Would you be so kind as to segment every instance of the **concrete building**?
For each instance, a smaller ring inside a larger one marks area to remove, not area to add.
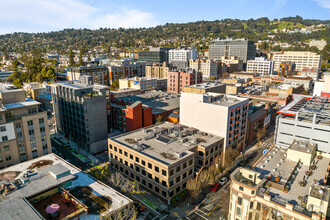
[[[246,98],[242,98],[235,96],[216,93],[199,94],[195,93],[187,93],[183,92],[181,96],[180,105],[180,124],[193,127],[224,138],[224,145],[227,147],[232,147],[241,150],[245,147],[245,139],[249,100]]]
[[[221,62],[226,68],[225,67],[227,73],[239,72],[243,70],[243,60],[233,56],[231,57],[221,57]]]
[[[266,122],[265,120],[267,116],[267,111],[264,107],[266,106],[264,105],[261,105],[257,106],[251,106],[249,107],[248,118],[247,127],[246,144],[247,146],[257,141],[257,134],[259,130],[266,126]]]
[[[246,60],[254,59],[256,55],[256,47],[252,41],[249,41],[245,39],[237,39],[235,40],[231,39],[219,40],[221,39],[217,39],[212,41],[209,43],[209,58],[215,60],[219,60],[223,57],[237,57],[245,63],[248,61]]]
[[[263,57],[257,57],[253,60],[248,60],[247,63],[247,69],[246,71],[250,73],[258,73],[262,75],[269,75],[273,74],[274,68],[274,64],[272,60],[269,60]]]
[[[276,128],[274,140],[275,144],[279,146],[286,147],[290,146],[293,140],[296,139],[313,142],[317,144],[317,150],[326,153],[330,153],[330,128],[329,111],[330,103],[328,98],[299,95],[293,94],[293,100],[278,112],[278,116],[276,120]]]
[[[289,77],[295,75],[296,75],[296,74],[295,70],[296,66],[294,62],[286,61],[285,62],[281,62],[279,65],[278,72],[278,76],[281,77]]]
[[[275,146],[268,150],[259,161],[255,164],[251,170],[241,167],[237,168],[231,175],[229,211],[228,219],[233,220],[240,219],[244,220],[253,219],[288,219],[311,220],[324,220],[329,218],[329,212],[328,208],[330,193],[329,186],[328,167],[330,160],[328,154],[322,154],[315,149],[317,144],[303,141],[295,140],[285,149]]]
[[[314,82],[318,80],[320,78],[321,74],[321,73],[320,69],[307,68],[303,68],[301,72],[300,70],[297,74],[297,76],[302,77],[308,77],[312,78]]]
[[[186,72],[168,72],[167,85],[167,91],[171,93],[181,93],[181,92],[185,86],[193,85],[194,84],[198,84],[202,82],[202,75],[200,72],[190,71],[189,70]]]
[[[171,94],[165,93],[161,91],[147,91],[143,94],[133,96],[123,97],[118,97],[111,100],[111,111],[113,127],[115,129],[123,132],[127,132],[131,131],[151,125],[159,121],[163,121],[167,120],[169,115],[174,111],[178,110],[180,106],[180,96],[176,94]]]
[[[280,84],[272,86],[269,89],[269,93],[278,94],[290,95],[294,94],[298,94],[305,90],[303,84],[295,83],[280,83]]]
[[[25,97],[25,92],[21,89],[13,89],[13,85],[1,84],[0,87],[0,145],[0,169],[50,153],[51,153],[51,146],[49,132],[50,134],[47,117],[47,113],[38,109],[40,103]]]
[[[296,71],[302,71],[302,69],[307,68],[313,68],[320,69],[321,67],[322,56],[312,52],[302,51],[284,51],[282,52],[276,52],[270,53],[269,58],[273,60],[274,62],[274,69],[277,70],[279,69],[279,65],[283,62],[289,61],[290,62],[294,62],[296,66]]]
[[[109,121],[111,119],[107,117],[106,95],[109,91],[107,86],[93,85],[86,83],[82,83],[78,81],[66,81],[68,82],[63,82],[51,84],[51,93],[52,97],[54,126],[56,131],[64,135],[68,139],[74,141],[81,150],[91,153],[96,153],[105,150],[107,138]],[[91,80],[89,76],[87,80]]]
[[[220,61],[207,59],[191,59],[189,62],[189,68],[190,68],[197,72],[201,72],[203,76],[203,78],[208,78],[213,77],[216,79],[223,73],[222,70],[221,66],[222,66]]]
[[[174,61],[178,61],[189,62],[190,59],[196,59],[197,57],[197,50],[194,48],[179,48],[175,49],[170,49],[168,52],[168,59],[169,63],[172,63]]]
[[[117,171],[122,173],[129,178],[138,182],[146,189],[158,197],[171,203],[186,187],[188,179],[193,177],[196,168],[207,167],[213,163],[215,157],[220,154],[223,147],[223,138],[200,131],[196,129],[176,124],[167,122],[159,124],[114,137],[108,140],[108,149],[111,166]]]
[[[153,63],[152,66],[145,66],[145,76],[147,77],[166,78],[167,80],[167,73],[169,72],[170,68],[168,67],[166,62],[163,62],[163,64],[159,64]]]
[[[330,97],[330,74],[325,72],[322,80],[320,80],[316,81],[314,87],[313,96]]]
[[[0,69],[0,79],[1,81],[5,81],[6,82],[8,78],[8,77],[12,75],[13,71],[1,71]]]
[[[83,76],[90,76],[92,77],[95,84],[106,85],[110,85],[110,82],[108,76],[108,70],[106,66],[83,66],[79,67],[71,67],[67,73],[68,80],[71,81],[76,80],[80,80],[80,77]]]
[[[110,84],[112,84],[113,80],[118,80],[121,78],[123,78],[144,77],[145,75],[145,63],[141,62],[134,62],[127,60],[111,60],[108,66],[107,67],[109,72],[109,76]]]
[[[27,219],[39,220],[50,219],[50,215],[46,211],[47,207],[52,204],[58,205],[58,209],[52,216],[58,219],[82,219],[95,218],[100,219],[106,216],[110,217],[114,213],[120,209],[132,203],[131,200],[103,183],[94,179],[79,169],[55,154],[49,154],[38,158],[15,165],[0,171],[1,179],[0,183],[1,187],[0,212],[0,218],[8,220],[11,219]],[[96,201],[103,201],[96,204],[98,205],[91,205]]]
[[[204,83],[196,84],[184,87],[183,90],[183,92],[192,93],[196,93],[205,94],[209,92],[220,93],[225,93],[226,89],[226,85],[221,83],[216,83],[206,82]]]
[[[39,95],[50,94],[50,87],[47,83],[29,82],[27,83],[23,83],[22,89],[25,90],[27,97],[29,97],[33,99],[34,100],[36,100],[36,96]]]
[[[125,89],[129,88],[136,89],[143,91],[150,90],[162,90],[166,91],[167,89],[167,79],[161,78],[138,77],[137,77],[132,78],[120,79],[119,80],[119,89]]]
[[[242,93],[243,89],[243,84],[241,83],[238,83],[234,84],[225,84],[226,86],[226,91],[225,93],[229,95],[237,95],[241,93]]]
[[[154,63],[159,63],[168,62],[168,52],[169,48],[164,48],[160,47],[154,48],[153,47],[148,50],[150,51],[139,51],[138,54],[138,60],[146,63],[146,65],[151,65]]]

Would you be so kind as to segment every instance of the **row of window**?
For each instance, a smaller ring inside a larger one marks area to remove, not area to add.
[[[5,161],[10,161],[12,159],[11,156],[12,155],[6,155],[5,157]],[[4,162],[3,161],[3,159],[0,155],[0,163]]]

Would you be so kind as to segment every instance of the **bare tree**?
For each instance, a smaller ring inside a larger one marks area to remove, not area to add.
[[[209,184],[209,180],[208,182],[209,178],[209,174],[208,170],[203,170],[198,177],[198,179],[200,182],[202,188],[204,188],[208,186]]]
[[[137,211],[133,204],[134,203],[131,203],[121,208],[114,211],[103,217],[102,216],[102,220],[135,220],[137,217]]]
[[[187,186],[186,186],[190,194],[194,199],[198,197],[201,191],[201,186],[200,181],[196,180],[198,179],[192,178],[187,181]]]
[[[139,183],[135,181],[131,181],[120,173],[118,172],[114,172],[116,173],[111,173],[110,178],[109,176],[108,182],[114,186],[120,188],[121,191],[132,193],[140,193],[143,191],[140,191],[140,185]]]

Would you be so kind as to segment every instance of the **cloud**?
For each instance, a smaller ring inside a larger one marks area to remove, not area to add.
[[[318,3],[321,7],[328,9],[330,9],[330,0],[312,0]]]
[[[86,28],[95,29],[101,27],[107,27],[114,28],[123,27],[127,28],[132,27],[146,27],[155,26],[157,22],[153,14],[151,13],[129,8],[124,6],[116,5],[106,8],[89,4],[78,0],[0,0],[0,33],[7,33],[13,31],[40,32],[64,29],[65,28]]]

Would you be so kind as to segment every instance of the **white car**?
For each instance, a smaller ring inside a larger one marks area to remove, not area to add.
[[[219,182],[220,185],[222,186],[228,181],[226,177],[222,177]]]

